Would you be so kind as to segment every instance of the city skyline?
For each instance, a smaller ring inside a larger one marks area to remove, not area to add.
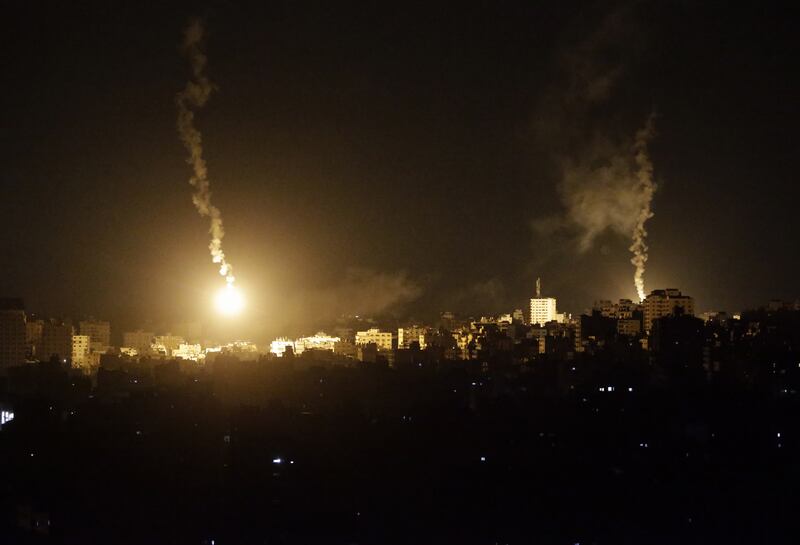
[[[0,455],[0,542],[26,544],[349,545],[629,544],[795,544],[800,436],[800,272],[796,130],[800,126],[797,4],[772,1],[740,5],[698,1],[302,2],[290,1],[125,2],[7,2],[0,17],[4,84],[0,99]]]
[[[575,161],[598,152],[586,143],[588,130],[617,145],[632,137],[655,110],[655,134],[650,145],[657,188],[648,225],[650,253],[644,288],[679,286],[709,309],[738,310],[771,298],[793,299],[797,255],[777,233],[796,230],[788,199],[775,198],[793,188],[788,130],[796,124],[795,71],[784,46],[791,36],[777,4],[755,14],[731,8],[720,14],[705,5],[616,5],[612,9],[508,5],[484,15],[480,10],[357,10],[358,16],[326,9],[219,7],[206,17],[208,69],[219,91],[195,120],[203,130],[215,197],[226,215],[227,243],[251,309],[269,331],[301,327],[309,315],[390,311],[421,317],[449,308],[464,313],[497,312],[523,304],[535,276],[545,276],[565,308],[577,313],[598,298],[634,298],[628,238],[603,222],[597,234],[570,220],[569,202],[561,192],[560,157]],[[40,11],[34,6],[15,6],[4,19],[12,56],[9,123],[17,128],[6,146],[5,177],[16,190],[2,200],[3,294],[18,295],[45,314],[98,315],[133,325],[153,315],[169,320],[208,315],[217,280],[206,261],[205,225],[192,211],[183,149],[175,136],[174,96],[184,87],[188,71],[178,46],[190,13],[173,6],[160,11],[130,7],[111,13],[98,4]],[[564,69],[578,66],[599,84],[613,74],[604,102],[586,117],[562,101],[575,82]],[[543,143],[540,132],[553,123],[585,132],[559,132]],[[33,43],[23,31],[32,19],[41,23]],[[581,253],[581,240],[592,240]]]

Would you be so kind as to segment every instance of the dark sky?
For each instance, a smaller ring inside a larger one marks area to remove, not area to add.
[[[219,88],[196,121],[203,134],[215,203],[221,208],[227,233],[223,245],[251,302],[247,322],[262,334],[309,328],[340,312],[390,313],[425,318],[445,309],[476,313],[505,311],[525,305],[538,274],[565,311],[580,312],[597,298],[634,297],[627,238],[611,231],[600,236],[588,251],[579,252],[570,232],[544,237],[532,227],[540,220],[564,214],[558,164],[565,157],[580,160],[587,134],[619,143],[630,139],[654,110],[658,134],[650,146],[658,188],[648,226],[650,251],[646,287],[678,287],[697,298],[699,309],[741,309],[774,298],[795,299],[800,258],[797,242],[798,72],[797,14],[770,2],[737,9],[715,2],[569,4],[565,2],[406,3],[270,2],[257,8],[237,3],[176,4],[16,2],[4,6],[0,24],[3,65],[0,222],[0,293],[24,297],[29,310],[57,314],[95,314],[127,327],[141,321],[205,317],[211,292],[221,284],[207,253],[207,224],[191,207],[188,166],[175,127],[175,96],[188,78],[188,64],[178,48],[189,17],[201,14],[207,31],[208,74]],[[614,75],[603,103],[585,107],[567,100],[580,69],[595,77]]]

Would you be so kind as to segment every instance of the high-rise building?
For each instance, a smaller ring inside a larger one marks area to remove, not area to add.
[[[557,311],[557,303],[555,298],[545,297],[541,297],[541,280],[537,277],[536,286],[536,296],[530,300],[530,325],[543,325],[552,321],[563,321],[564,314],[559,315]]]
[[[26,321],[23,300],[16,298],[5,298],[0,300],[0,372],[4,371],[7,367],[24,363],[26,352]]]
[[[26,322],[26,356],[31,359],[36,358],[41,348],[41,343],[44,321],[41,319],[28,319]]]
[[[62,361],[72,357],[72,344],[73,328],[71,325],[58,320],[50,320],[44,321],[42,329],[41,350],[37,351],[37,358],[41,361],[47,361],[55,356]]]
[[[647,296],[642,304],[644,308],[644,321],[645,329],[649,332],[652,328],[654,320],[666,316],[674,315],[676,309],[680,309],[683,314],[688,315],[694,315],[694,302],[693,298],[687,295],[683,295],[678,289],[661,289],[654,290]]]
[[[71,354],[72,360],[73,367],[88,368],[90,363],[89,357],[91,338],[89,335],[72,335],[72,350]]]
[[[530,324],[533,325],[537,324],[542,325],[546,324],[548,322],[557,320],[557,302],[555,298],[532,298],[530,301]]]
[[[79,334],[90,337],[91,348],[95,351],[104,351],[110,344],[110,323],[107,321],[89,320],[79,321]]]
[[[355,342],[356,345],[365,345],[373,342],[379,350],[384,351],[391,351],[393,347],[393,336],[392,332],[385,332],[381,331],[377,328],[372,328],[365,331],[359,331],[356,333]]]

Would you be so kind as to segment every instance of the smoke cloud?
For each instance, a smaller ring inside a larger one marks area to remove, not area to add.
[[[189,153],[188,163],[192,166],[193,174],[189,181],[194,189],[192,200],[199,214],[210,221],[209,232],[211,236],[209,247],[213,263],[219,264],[219,273],[226,278],[227,284],[232,284],[235,280],[231,266],[226,259],[222,246],[224,231],[222,218],[220,210],[212,204],[207,165],[203,157],[202,135],[194,124],[194,111],[203,107],[215,88],[205,74],[207,59],[201,49],[204,29],[200,19],[193,19],[185,30],[182,48],[191,63],[192,77],[176,98],[178,110],[177,126],[180,137]]]
[[[632,12],[625,8],[611,13],[577,43],[564,48],[558,60],[564,76],[545,97],[537,120],[538,138],[555,159],[559,193],[564,209],[563,214],[541,218],[534,222],[534,230],[543,237],[568,234],[575,239],[579,254],[588,251],[601,234],[610,231],[630,239],[631,263],[635,266],[634,283],[640,300],[645,297],[644,278],[648,254],[646,221],[653,216],[652,201],[657,187],[653,178],[653,165],[647,148],[655,133],[655,113],[650,113],[641,129],[628,131],[619,129],[627,124],[624,118],[614,113],[615,90],[624,86],[624,78],[630,61],[628,52],[635,49],[631,44],[636,42],[635,25],[631,20]]]
[[[317,295],[317,299],[325,303],[324,307],[335,309],[340,314],[351,314],[371,316],[379,315],[395,307],[412,301],[418,298],[422,292],[421,287],[407,276],[406,272],[376,272],[368,269],[358,268],[352,268],[347,271],[343,280],[337,285]]]

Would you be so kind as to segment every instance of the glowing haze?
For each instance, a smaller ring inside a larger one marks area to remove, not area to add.
[[[194,125],[194,109],[202,108],[209,99],[213,86],[205,74],[206,58],[200,48],[204,31],[202,24],[199,19],[193,19],[186,29],[182,47],[191,62],[192,78],[187,83],[185,88],[177,95],[178,119],[177,123],[179,134],[189,154],[188,161],[194,171],[189,183],[196,189],[191,197],[199,214],[210,219],[209,232],[211,236],[209,247],[213,263],[219,264],[219,272],[230,286],[235,281],[230,264],[226,259],[222,246],[224,231],[221,213],[219,209],[211,203],[211,194],[207,166],[203,157],[202,136],[200,132]]]

